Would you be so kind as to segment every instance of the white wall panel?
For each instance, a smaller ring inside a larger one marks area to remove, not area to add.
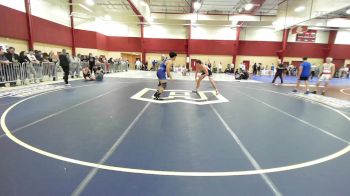
[[[1,5],[12,8],[13,9],[18,10],[24,12],[25,12],[25,7],[24,0],[0,0],[0,5]]]
[[[274,29],[270,28],[246,28],[241,31],[240,40],[255,41],[276,41],[281,42],[283,37],[283,32],[281,31],[275,31]]]
[[[343,44],[350,45],[350,31],[338,31],[337,34],[335,42],[335,44]]]
[[[326,44],[328,43],[329,35],[329,31],[317,31],[315,43],[319,43]]]
[[[235,40],[236,38],[236,30],[235,28],[231,29],[231,27],[214,27],[202,26],[198,26],[196,27],[192,27],[191,30],[191,39],[195,39],[212,40]]]
[[[109,21],[98,20],[98,19],[93,21],[80,19],[76,19],[75,29],[77,29],[90,31],[94,31],[108,36],[132,37],[140,37],[141,35],[141,27],[134,21],[129,21],[121,22],[113,21],[107,22]]]
[[[67,26],[70,26],[69,7],[67,1],[51,0],[32,0],[31,3],[31,9],[32,15],[51,21],[60,24]]]
[[[145,26],[144,29],[144,37],[147,38],[158,38],[177,39],[186,39],[187,37],[187,27],[179,25],[151,25],[149,26]]]

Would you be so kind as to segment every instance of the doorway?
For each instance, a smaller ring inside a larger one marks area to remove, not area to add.
[[[121,56],[123,59],[127,59],[129,62],[129,69],[134,70],[135,70],[135,64],[137,59],[141,59],[141,56],[138,54],[122,53],[121,52]]]
[[[197,59],[191,59],[191,67],[192,71],[195,71],[196,69],[196,63]]]
[[[248,70],[249,70],[250,66],[250,61],[246,60],[244,60],[243,63],[245,65],[245,69]]]

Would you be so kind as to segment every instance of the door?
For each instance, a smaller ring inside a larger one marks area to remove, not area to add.
[[[192,71],[195,71],[196,69],[196,63],[197,59],[191,59],[191,67]]]
[[[136,55],[124,53],[122,53],[121,56],[123,59],[127,59],[129,61],[129,65],[130,65],[129,69],[134,70],[135,68],[135,64],[136,60],[141,58],[140,55]]]
[[[246,60],[244,60],[243,63],[244,64],[247,71],[249,70],[250,66],[250,61]]]

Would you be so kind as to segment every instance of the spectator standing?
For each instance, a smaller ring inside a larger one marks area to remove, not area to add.
[[[30,62],[30,61],[27,56],[27,53],[25,51],[21,51],[19,57],[19,63],[23,64],[24,63]]]
[[[6,58],[10,61],[8,62],[19,62],[19,54],[18,56],[15,52],[15,48],[13,47],[9,47],[8,51],[9,52],[5,54]]]
[[[35,56],[33,51],[31,49],[27,55],[28,58],[31,63],[41,63],[37,60],[36,56]]]
[[[243,62],[240,64],[240,68],[241,72],[244,72],[246,69],[246,67],[244,63]]]
[[[0,63],[4,64],[8,64],[10,61],[6,58],[4,50],[1,46],[0,48]]]
[[[271,68],[270,69],[272,73],[270,74],[273,75],[275,74],[275,66],[272,62]]]
[[[43,55],[41,51],[35,51],[35,56],[38,61],[42,62],[43,60]]]
[[[137,59],[135,65],[136,63],[136,68],[137,70],[141,70],[142,63],[141,63],[140,59]]]
[[[6,58],[4,49],[1,46],[0,48],[0,82],[6,81],[5,80],[7,76],[6,72],[5,72],[3,67],[7,64],[8,64],[11,62],[7,60],[9,59]]]
[[[81,63],[80,57],[75,56],[77,55],[72,55],[70,59],[70,72],[71,78],[74,78],[75,75],[78,79],[80,76],[80,61]]]
[[[211,71],[212,69],[212,65],[209,59],[208,60],[208,67]]]
[[[315,77],[316,73],[316,68],[318,67],[314,64],[312,64],[311,69],[311,80]]]
[[[279,77],[280,77],[281,83],[282,85],[283,83],[283,76],[284,66],[281,60],[279,58],[278,61],[277,70],[274,78],[272,82],[273,83],[275,83],[276,78]]]
[[[89,53],[89,68],[91,73],[94,72],[95,74],[96,70],[96,58],[91,54],[93,53]]]
[[[144,70],[147,71],[148,71],[148,61],[145,61],[144,66]]]
[[[35,83],[36,81],[37,72],[36,71],[33,64],[38,64],[40,63],[36,58],[34,54],[34,51],[30,50],[28,54],[27,53],[27,58],[28,58],[30,63],[29,63],[25,66],[27,66],[27,75],[29,76],[30,80],[32,80],[31,83]],[[33,74],[33,78],[32,79],[32,74]]]
[[[60,65],[62,68],[64,72],[64,76],[63,78],[66,86],[70,86],[70,84],[68,82],[69,69],[70,61],[68,54],[67,54],[65,49],[63,49],[61,54],[59,56],[59,61]]]
[[[253,65],[253,74],[254,76],[257,75],[257,64],[255,62]]]
[[[51,71],[50,78],[51,76],[53,77],[53,81],[56,81],[57,79],[57,71],[59,59],[58,57],[58,53],[56,54],[52,51],[50,51],[49,56],[49,61],[54,63],[50,65],[53,67],[51,67]]]
[[[127,71],[130,65],[129,61],[127,59],[126,61],[126,71]]]
[[[260,63],[258,63],[257,68],[257,73],[260,77],[261,75],[262,64]]]
[[[222,73],[222,64],[221,61],[218,65],[219,73]]]

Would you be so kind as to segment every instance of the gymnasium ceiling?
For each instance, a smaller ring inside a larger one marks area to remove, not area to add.
[[[327,21],[338,18],[342,18],[349,21],[350,14],[345,14],[350,7],[350,0],[334,0],[330,1],[326,0],[199,0],[201,7],[195,11],[193,4],[198,0],[104,0],[89,0],[95,2],[95,5],[88,5],[86,0],[73,0],[74,13],[72,14],[77,18],[84,18],[87,20],[95,17],[104,20],[127,20],[131,18],[137,19],[140,15],[136,15],[131,5],[132,3],[138,10],[139,6],[133,2],[141,2],[141,7],[145,5],[150,9],[146,17],[142,11],[142,15],[146,18],[146,22],[161,23],[167,21],[178,21],[174,23],[189,25],[195,14],[198,24],[205,23],[206,20],[220,24],[230,25],[235,16],[249,16],[247,17],[239,17],[239,20],[244,22],[244,26],[268,26],[272,27],[274,21],[292,20],[291,24],[281,26],[281,29],[287,27],[295,25],[305,25],[323,27],[338,27],[336,22],[330,23]],[[306,6],[305,11],[299,12],[293,11],[300,6]],[[247,4],[252,4],[253,8],[249,10],[244,9]],[[340,25],[340,28],[350,28],[350,23],[349,26]],[[329,1],[329,7],[322,4]],[[152,21],[148,20],[152,17]],[[255,18],[250,17],[255,15]],[[183,17],[180,17],[181,13]]]

